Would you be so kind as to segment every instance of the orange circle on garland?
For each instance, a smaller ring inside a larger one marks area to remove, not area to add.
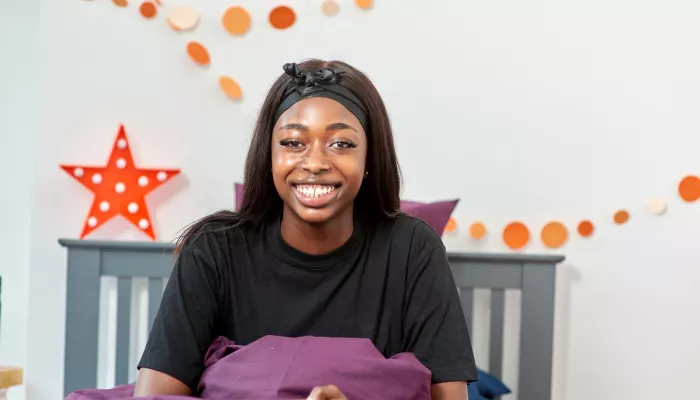
[[[147,1],[147,2],[142,3],[139,9],[139,10],[141,14],[144,18],[150,19],[156,16],[157,11],[156,6],[152,3]]]
[[[126,7],[128,4],[127,0],[113,0],[113,4],[120,7]]]
[[[546,247],[554,249],[560,247],[567,241],[568,237],[568,230],[562,223],[554,221],[547,224],[542,228],[541,233],[541,239],[543,243]]]
[[[285,29],[290,27],[294,24],[296,20],[296,16],[294,12],[290,7],[286,6],[278,6],[271,11],[269,15],[269,21],[272,26],[278,29]]]
[[[469,229],[469,233],[470,237],[476,240],[479,240],[485,237],[487,230],[484,224],[480,222],[475,222],[470,225]]]
[[[678,190],[681,198],[687,202],[693,202],[700,199],[700,179],[695,176],[687,176],[680,182]]]
[[[523,248],[529,241],[530,235],[528,228],[524,224],[520,222],[510,222],[506,227],[503,232],[503,239],[506,245],[511,249],[515,250]]]
[[[625,210],[618,210],[614,215],[614,222],[619,225],[621,225],[625,223],[629,220],[629,213]]]
[[[373,5],[373,0],[355,0],[356,5],[360,8],[363,9],[370,9]]]
[[[450,217],[445,227],[444,228],[444,232],[450,233],[455,231],[457,226],[456,221],[455,222],[454,218]]]
[[[220,76],[219,83],[220,87],[225,94],[229,97],[236,100],[240,99],[242,96],[242,89],[235,80],[227,76]]]
[[[201,65],[208,65],[210,62],[210,58],[209,54],[207,50],[204,46],[197,42],[192,41],[187,46],[187,52],[191,59],[195,62]]]
[[[171,28],[176,31],[190,30],[194,29],[197,25],[199,21],[199,16],[197,12],[191,8],[185,7],[179,6],[181,7],[175,7],[170,13],[168,17],[168,22]]]
[[[222,17],[222,23],[226,31],[233,35],[243,35],[248,32],[251,26],[251,18],[248,12],[243,7],[237,6],[232,6],[225,11]]]
[[[335,0],[328,0],[323,3],[321,8],[323,13],[328,16],[334,16],[338,14],[340,10],[340,6],[338,4]]]
[[[594,230],[594,226],[591,221],[586,220],[579,222],[578,229],[578,233],[583,237],[589,237],[593,234]]]

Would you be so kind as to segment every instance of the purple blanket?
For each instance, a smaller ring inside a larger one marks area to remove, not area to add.
[[[200,398],[234,400],[293,400],[306,399],[313,387],[334,384],[350,399],[355,400],[373,399],[392,400],[430,400],[431,373],[411,353],[401,353],[387,360],[368,339],[306,337],[294,338],[266,336],[246,346],[238,346],[226,338],[217,338],[210,347],[204,361],[205,369],[199,384]],[[120,400],[133,398],[134,385],[123,385],[110,389],[88,389],[76,391],[68,396],[65,400]],[[181,396],[149,396],[144,400],[180,400],[193,398]]]

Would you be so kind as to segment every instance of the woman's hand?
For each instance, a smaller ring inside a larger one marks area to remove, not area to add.
[[[329,386],[316,387],[312,390],[310,394],[306,400],[348,400],[346,396],[334,385],[327,385]]]

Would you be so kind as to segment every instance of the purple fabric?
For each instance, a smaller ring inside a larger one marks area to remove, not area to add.
[[[400,207],[403,212],[414,217],[422,220],[432,227],[441,237],[452,213],[456,207],[459,201],[459,199],[452,200],[426,203],[402,200]]]
[[[244,190],[244,185],[242,184],[236,183],[234,184],[235,196],[235,211],[239,211],[242,203],[243,196]]]
[[[350,399],[357,400],[430,400],[431,373],[411,353],[401,353],[387,360],[368,339],[307,337],[289,338],[274,336],[266,336],[244,347],[238,346],[226,338],[217,338],[210,347],[204,360],[205,368],[198,388],[201,393],[201,398],[227,400],[293,400],[306,399],[313,387],[334,384]],[[133,385],[122,385],[115,388],[103,390],[95,389],[77,391],[69,395],[65,400],[124,400],[133,398]],[[193,398],[180,396],[151,396],[138,399],[151,400],[179,400]]]
[[[413,201],[401,200],[400,207],[402,211],[414,217],[422,220],[432,227],[441,237],[444,233],[444,229],[452,213],[456,207],[459,199],[427,203]],[[244,193],[244,185],[239,183],[234,183],[235,197],[235,211],[240,210]]]

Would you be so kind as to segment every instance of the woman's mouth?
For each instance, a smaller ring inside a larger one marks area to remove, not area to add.
[[[312,208],[319,208],[324,206],[335,198],[340,189],[340,185],[316,184],[293,184],[292,186],[294,194],[302,205]]]

